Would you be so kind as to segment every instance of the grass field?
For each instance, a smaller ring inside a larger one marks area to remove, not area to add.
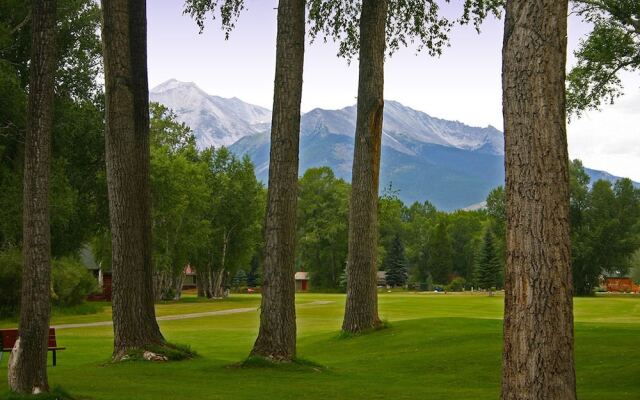
[[[59,344],[68,348],[58,355],[58,367],[48,369],[51,385],[59,385],[79,399],[413,399],[497,399],[499,394],[503,297],[499,296],[451,294],[422,294],[386,293],[380,295],[380,313],[392,327],[365,336],[341,339],[338,335],[344,304],[344,295],[324,294],[304,294],[298,296],[298,356],[326,367],[238,368],[233,366],[247,356],[257,332],[259,311],[160,322],[161,328],[167,339],[173,342],[190,345],[200,354],[196,359],[170,363],[127,362],[118,364],[108,364],[112,343],[112,328],[107,326],[58,330]],[[579,399],[640,399],[640,296],[575,298],[576,355]],[[236,295],[225,301],[198,301],[189,298],[178,303],[157,305],[157,314],[163,316],[259,306],[259,297],[255,295]],[[89,315],[55,315],[53,325],[110,320],[110,311],[106,305],[102,312]],[[0,393],[6,393],[6,357],[0,365]],[[2,327],[14,325],[11,321],[0,321]]]

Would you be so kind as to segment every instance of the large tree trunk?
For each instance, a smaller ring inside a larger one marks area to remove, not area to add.
[[[570,400],[577,398],[573,356],[572,286],[569,220],[569,183],[565,104],[565,74],[568,0],[511,0],[507,2],[503,54],[503,108],[505,128],[507,225],[507,260],[505,282],[505,306],[502,399]]]
[[[305,32],[305,0],[280,0],[278,10],[278,25],[276,59],[276,69],[272,123],[268,194],[265,227],[265,253],[259,335],[250,354],[280,361],[289,361],[295,358],[296,348],[295,284],[294,278],[297,193],[299,154],[300,112],[302,88]]]
[[[51,141],[53,126],[54,90],[55,70],[56,66],[55,53],[56,0],[32,0],[32,26],[31,55],[27,128],[25,140],[25,157],[23,189],[23,261],[19,337],[9,363],[8,379],[11,390],[25,394],[49,391],[46,365],[47,361],[47,347],[50,312],[50,297],[51,253],[49,200],[51,153]]]
[[[155,319],[151,248],[150,184],[149,179],[150,158],[148,88],[146,56],[146,5],[144,0],[102,0],[103,28],[102,32],[105,70],[106,120],[106,155],[112,244],[114,348],[113,357],[117,361],[130,350],[165,343]]]
[[[359,333],[379,326],[377,298],[377,212],[381,141],[383,119],[384,57],[386,41],[385,32],[387,13],[387,0],[363,0],[360,27],[359,80],[357,108],[357,116],[352,181],[352,190],[350,204],[347,279],[347,299],[342,330],[346,332]]]

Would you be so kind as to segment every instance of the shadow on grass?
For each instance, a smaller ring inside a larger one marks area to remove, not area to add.
[[[356,333],[344,331],[340,331],[336,337],[338,339],[351,339],[375,333],[384,330],[391,329],[392,325],[386,320],[382,320],[379,325],[373,328],[362,331]]]
[[[112,360],[104,365],[117,364],[124,362],[165,362],[189,360],[198,357],[198,353],[188,345],[184,345],[167,342],[161,345],[149,345],[144,348],[132,349],[124,356],[118,360]]]
[[[250,356],[242,362],[230,365],[229,368],[250,369],[268,369],[279,370],[289,372],[321,372],[328,371],[327,367],[309,360],[301,358],[296,358],[291,361],[276,361],[268,358],[256,356]]]
[[[59,387],[55,387],[48,393],[42,393],[35,395],[26,395],[14,393],[12,392],[0,393],[0,399],[9,400],[78,400],[78,398],[73,397],[65,391]]]

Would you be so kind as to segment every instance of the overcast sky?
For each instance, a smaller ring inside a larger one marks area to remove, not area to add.
[[[208,93],[224,97],[237,97],[247,102],[271,108],[274,76],[277,0],[248,0],[248,8],[241,17],[227,42],[217,21],[210,21],[203,34],[198,34],[198,28],[189,16],[182,16],[183,0],[162,0],[148,3],[149,80],[152,87],[172,78],[195,83]],[[471,27],[458,27],[451,33],[451,45],[440,58],[431,58],[426,54],[416,54],[413,49],[403,49],[387,61],[385,73],[385,98],[395,100],[436,117],[459,121],[476,126],[492,125],[502,130],[500,70],[501,66],[502,22],[491,18],[484,24],[480,35]],[[640,76],[623,74],[626,95],[613,106],[606,106],[602,112],[591,112],[568,125],[570,157],[582,159],[587,166],[640,181]],[[316,107],[331,109],[354,105],[357,92],[357,60],[349,65],[344,59],[336,58],[336,44],[317,42],[306,47],[302,109],[306,112]],[[589,27],[572,16],[569,26],[569,50],[571,54],[581,36],[589,31]],[[450,17],[459,15],[461,0],[454,0],[443,12]],[[569,66],[574,61],[570,55]]]

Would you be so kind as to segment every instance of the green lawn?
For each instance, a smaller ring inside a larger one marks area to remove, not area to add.
[[[324,370],[286,368],[282,369],[235,368],[231,366],[247,356],[257,332],[259,311],[161,322],[161,329],[169,341],[193,346],[200,356],[190,361],[154,364],[141,362],[107,364],[112,344],[111,326],[58,330],[59,344],[69,348],[58,355],[58,366],[49,370],[50,382],[83,399],[391,399],[497,399],[499,393],[501,350],[501,321],[503,297],[479,295],[383,293],[380,297],[380,315],[391,323],[391,328],[360,337],[346,339],[338,337],[345,296],[330,294],[306,294],[298,296],[299,357],[328,367]],[[579,399],[640,399],[640,296],[577,298],[575,302],[577,379]],[[191,298],[177,304],[161,304],[157,306],[159,316],[258,306],[259,296],[237,295],[226,301],[196,301]],[[53,324],[90,322],[109,320],[109,309],[101,313],[82,316],[56,315]],[[0,393],[6,391],[6,357],[0,367]],[[328,304],[309,304],[315,301],[332,301]],[[2,321],[0,326],[12,325],[10,321]]]

